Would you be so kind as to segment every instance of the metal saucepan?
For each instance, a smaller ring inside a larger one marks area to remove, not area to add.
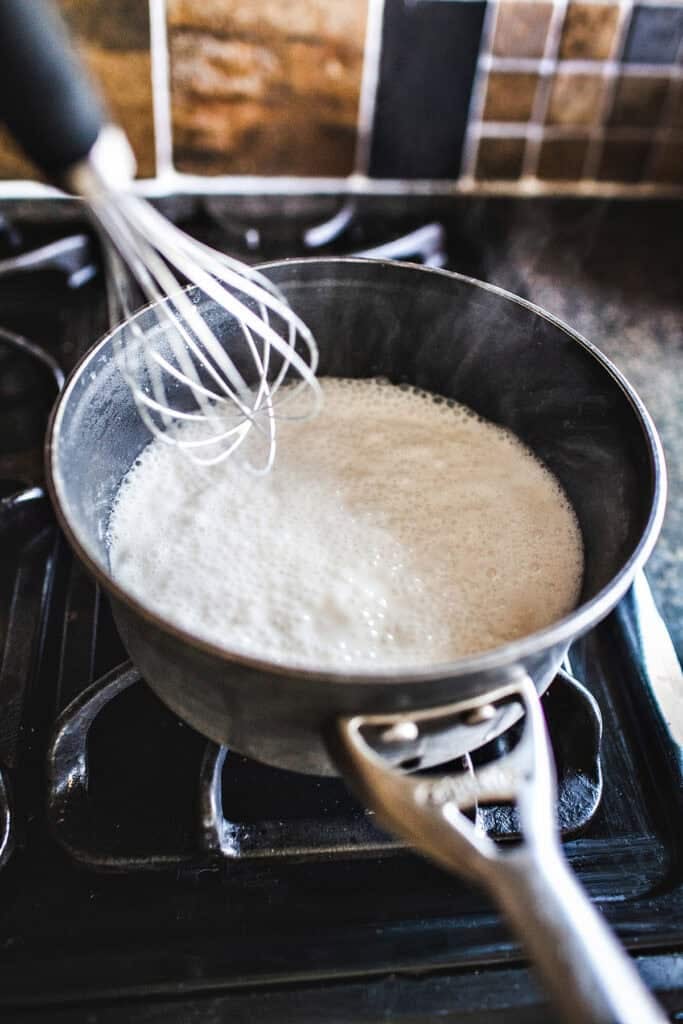
[[[626,381],[595,347],[545,312],[499,289],[450,273],[401,264],[355,259],[311,259],[271,263],[266,270],[315,333],[321,352],[321,374],[350,377],[380,376],[418,386],[464,403],[486,418],[511,429],[545,462],[562,484],[579,518],[585,549],[584,585],[579,607],[553,626],[485,654],[408,671],[322,672],[243,656],[207,643],[168,623],[130,596],[110,576],[106,541],[109,513],[121,478],[150,439],[116,363],[114,332],[89,351],[71,376],[54,412],[47,444],[47,471],[51,494],[62,526],[75,551],[109,594],[118,628],[133,660],[162,701],[206,736],[268,764],[313,774],[341,773],[386,825],[438,862],[487,886],[520,934],[556,1000],[571,1021],[664,1021],[628,960],[574,880],[562,856],[554,825],[554,776],[538,697],[555,675],[571,641],[598,623],[617,603],[652,550],[663,517],[666,475],[660,443],[648,414]],[[442,776],[409,774],[408,769],[438,765],[482,746],[523,714],[521,738],[515,750],[480,770]],[[513,848],[499,849],[461,812],[481,801],[516,800],[525,841]],[[216,325],[229,346],[239,338],[236,326],[226,320]],[[151,315],[142,310],[138,323],[144,328]],[[164,351],[163,335],[152,341]]]

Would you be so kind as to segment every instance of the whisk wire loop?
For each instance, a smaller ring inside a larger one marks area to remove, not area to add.
[[[113,247],[107,248],[110,273],[126,323],[117,340],[119,364],[143,422],[155,437],[184,451],[196,464],[213,466],[232,455],[255,429],[266,447],[261,464],[245,463],[255,473],[269,472],[276,452],[276,427],[280,408],[307,390],[312,400],[309,409],[286,418],[303,418],[317,412],[322,396],[315,376],[319,358],[313,334],[287,303],[277,286],[262,273],[187,236],[144,200],[129,194],[104,192],[92,204],[93,212]],[[142,314],[132,315],[127,269],[151,305]],[[212,324],[220,323],[220,337]]]

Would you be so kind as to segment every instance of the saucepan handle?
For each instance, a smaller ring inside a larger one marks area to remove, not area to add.
[[[637,970],[573,875],[563,855],[555,824],[555,775],[542,709],[532,681],[522,673],[507,686],[486,698],[408,714],[359,716],[338,721],[331,743],[332,753],[352,789],[376,812],[379,822],[442,866],[487,887],[524,944],[557,1008],[571,1024],[663,1024],[667,1019],[639,977]],[[463,763],[464,769],[443,776],[413,775],[391,765],[386,755],[397,742],[404,743],[403,765],[414,765],[409,746],[441,730],[475,729],[512,702],[525,714],[521,737],[512,750],[474,770],[468,757]],[[513,847],[495,844],[477,823],[476,808],[481,803],[512,802],[517,806],[522,841]],[[462,812],[475,808],[474,821]]]
[[[664,1024],[668,1020],[640,978],[634,965],[576,879],[559,848],[545,851],[541,857],[532,849],[524,848],[503,858],[488,878],[488,887],[526,948],[541,975],[547,991],[568,1022],[579,1024]]]

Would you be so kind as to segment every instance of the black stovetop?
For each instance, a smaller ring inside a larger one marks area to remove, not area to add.
[[[201,738],[164,708],[127,663],[104,596],[71,556],[41,493],[40,442],[54,387],[52,372],[0,334],[0,498],[30,487],[24,501],[0,505],[0,1018],[4,1020],[173,1021],[213,1020],[346,1021],[465,1019],[475,1022],[552,1020],[512,938],[484,894],[434,868],[379,832],[338,780],[316,780],[260,766]],[[681,870],[682,759],[657,704],[637,641],[638,601],[632,593],[600,628],[573,646],[568,664],[544,698],[560,779],[559,817],[570,862],[675,1018],[683,1019],[683,878]],[[77,272],[68,289],[62,271],[48,270],[0,281],[0,325],[43,346],[66,371],[107,325],[102,280]],[[416,226],[409,219],[356,226],[352,248],[362,248]],[[486,825],[502,842],[514,839],[515,815],[496,807],[487,812]],[[483,255],[460,245],[449,266],[481,274]],[[42,242],[65,230],[50,225],[24,228],[23,247]],[[222,230],[207,218],[198,227],[209,237]],[[97,257],[94,246],[81,260],[86,267]],[[15,243],[5,232],[4,253]]]

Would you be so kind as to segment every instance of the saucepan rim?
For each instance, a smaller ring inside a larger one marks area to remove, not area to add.
[[[666,470],[662,446],[653,421],[640,398],[624,376],[596,346],[564,322],[538,306],[499,287],[456,272],[407,262],[331,256],[327,257],[298,257],[259,264],[259,270],[306,264],[329,265],[380,264],[453,279],[506,299],[534,313],[561,330],[588,352],[613,379],[630,404],[646,439],[653,478],[653,491],[650,512],[639,542],[619,572],[592,598],[549,626],[491,650],[447,662],[407,668],[389,668],[373,670],[329,670],[289,661],[285,663],[257,657],[235,648],[213,644],[177,626],[135,598],[92,558],[67,514],[65,489],[59,465],[59,439],[63,416],[73,389],[90,363],[121,328],[121,323],[95,343],[81,358],[71,372],[52,411],[45,442],[45,461],[48,490],[60,526],[78,557],[107,592],[141,618],[174,639],[204,654],[232,665],[280,676],[319,683],[354,684],[386,683],[395,686],[477,674],[503,668],[555,647],[566,646],[606,616],[625,593],[637,569],[643,566],[651,553],[662,525],[666,498]],[[132,319],[140,317],[153,303],[136,312]]]

